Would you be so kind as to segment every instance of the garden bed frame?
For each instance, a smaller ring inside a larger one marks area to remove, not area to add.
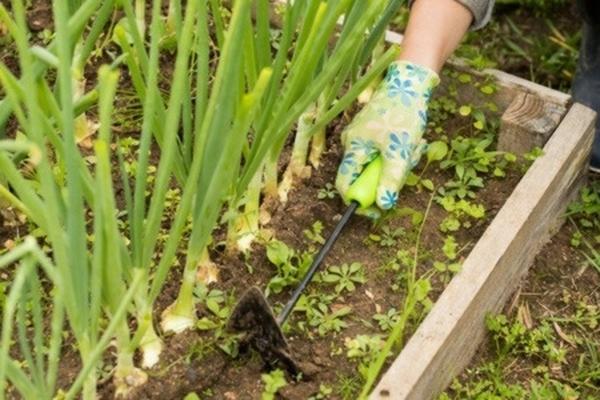
[[[370,399],[401,399],[422,400],[435,398],[469,363],[485,336],[485,316],[489,313],[499,312],[520,283],[537,254],[563,221],[562,214],[580,186],[584,178],[594,133],[596,113],[581,104],[571,104],[571,96],[497,70],[472,71],[461,60],[453,59],[449,63],[454,67],[478,76],[491,75],[496,78],[498,89],[496,100],[505,111],[501,121],[499,146],[517,152],[525,152],[536,146],[543,146],[544,154],[533,163],[463,263],[462,269],[451,281],[401,352],[380,380]],[[402,35],[388,31],[385,38],[392,43],[401,43]]]

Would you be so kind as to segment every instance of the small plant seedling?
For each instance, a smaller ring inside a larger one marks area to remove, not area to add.
[[[323,223],[320,221],[315,221],[312,226],[311,229],[307,229],[303,231],[304,236],[309,240],[315,244],[321,245],[325,243],[325,239],[322,235],[323,229]]]
[[[329,183],[327,183],[324,188],[319,189],[317,196],[319,200],[328,199],[334,199],[337,193],[337,192],[333,184]]]
[[[387,222],[393,220],[397,218],[410,217],[410,222],[413,227],[418,227],[423,219],[423,213],[410,207],[396,207],[387,213],[383,214],[383,215],[378,222],[377,220],[374,226],[378,228],[382,226]]]
[[[345,316],[340,314],[333,316],[325,317],[329,312],[329,307],[336,297],[335,295],[330,295],[322,293],[315,293],[307,295],[302,295],[297,304],[294,310],[296,312],[305,312],[306,319],[298,322],[298,327],[302,330],[306,330],[306,324],[311,327],[318,327],[320,323],[327,319],[328,325],[323,331],[326,332],[335,328],[343,329],[345,326],[334,320],[340,320]]]
[[[196,322],[196,328],[201,331],[213,331],[213,340],[193,349],[196,358],[201,356],[205,353],[211,351],[213,345],[221,349],[223,352],[231,357],[237,356],[238,352],[238,343],[235,336],[226,332],[226,325],[232,311],[235,300],[233,293],[227,294],[220,290],[216,289],[209,290],[205,284],[201,283],[196,285],[193,292],[194,302],[204,304],[209,314],[199,318]]]
[[[347,327],[347,323],[343,319],[352,312],[350,307],[344,306],[331,311],[329,306],[335,297],[331,295],[312,295],[308,296],[303,296],[299,301],[295,310],[304,312],[309,326],[317,329],[320,336],[323,336],[331,332],[339,333],[343,329]],[[298,327],[303,328],[304,324],[301,322]]]
[[[353,400],[357,398],[357,393],[360,388],[360,378],[354,374],[348,375],[337,375],[338,382],[335,387],[336,391],[340,395],[343,400]]]
[[[324,400],[329,398],[329,397],[333,392],[333,388],[330,386],[322,383],[319,387],[319,392],[309,397],[308,400]]]
[[[351,307],[343,307],[331,312],[326,309],[319,308],[318,310],[314,310],[314,314],[312,320],[310,321],[310,325],[317,328],[319,335],[324,336],[332,331],[338,333],[349,325],[342,319],[352,312]]]
[[[445,160],[440,163],[441,169],[453,169],[455,173],[455,178],[449,181],[439,190],[441,195],[455,196],[461,199],[468,197],[472,199],[476,197],[475,191],[485,186],[481,174],[492,174],[498,177],[506,175],[504,171],[508,162],[513,162],[517,159],[514,155],[496,151],[489,151],[488,149],[493,142],[493,136],[488,134],[479,137],[465,137],[459,136],[451,141],[451,148]],[[478,124],[485,118],[482,113],[477,114],[474,111],[473,115],[480,115],[475,123]],[[461,109],[463,113],[470,112],[470,108]],[[500,154],[504,157],[499,158]]]
[[[371,356],[372,354],[381,349],[383,343],[380,335],[358,335],[354,338],[346,338],[345,342],[345,346],[347,350],[347,358],[363,358]]]
[[[446,196],[437,197],[436,200],[449,214],[440,224],[440,230],[443,232],[453,232],[458,231],[461,227],[468,228],[471,226],[470,220],[464,217],[468,217],[471,219],[483,219],[485,216],[485,209],[483,205],[473,203],[465,199],[456,200],[453,196],[445,195]]]
[[[234,301],[234,296],[227,296],[223,291],[216,289],[209,290],[205,284],[197,284],[194,290],[194,298],[196,302],[204,303],[205,307],[212,315],[212,317],[205,316],[199,319],[196,324],[196,327],[201,330],[211,330],[216,329],[218,330],[216,336],[221,336],[221,331],[225,324],[230,314],[232,305]]]
[[[383,226],[378,234],[373,233],[369,235],[369,240],[373,241],[383,247],[391,247],[397,245],[397,239],[401,237],[405,233],[404,228],[400,227],[393,229],[388,226]]]
[[[459,263],[452,263],[448,264],[443,262],[437,261],[435,261],[433,265],[436,271],[441,272],[445,272],[449,271],[450,272],[455,273],[459,272],[461,268],[461,264]]]
[[[347,350],[346,355],[349,359],[357,359],[359,363],[358,366],[358,371],[363,378],[367,376],[369,364],[376,358],[383,347],[384,341],[380,335],[358,335],[353,338],[346,338],[345,343],[344,343]]]
[[[263,374],[261,375],[261,379],[265,386],[263,391],[261,395],[261,400],[273,400],[276,398],[275,396],[279,390],[288,385],[283,371],[279,369],[275,369],[269,373]]]
[[[351,292],[356,289],[356,284],[361,284],[366,282],[363,265],[357,262],[349,264],[344,264],[340,266],[331,266],[326,271],[321,274],[321,280],[326,283],[330,283],[335,284],[335,291],[339,294],[344,291]]]
[[[390,331],[397,322],[399,317],[399,313],[396,309],[392,307],[385,313],[374,314],[373,318],[378,324],[380,328],[384,333]]]
[[[432,162],[438,162],[444,159],[448,152],[448,144],[444,141],[439,140],[431,143],[428,146],[425,154],[426,158],[426,163],[419,175],[417,175],[411,172],[408,176],[405,183],[408,186],[415,186],[419,191],[424,188],[432,192],[435,190],[435,186],[432,180],[424,178],[424,175]]]
[[[448,259],[448,260],[452,260],[456,259],[457,255],[457,251],[458,245],[455,239],[452,235],[449,235],[445,238],[444,243],[442,249],[445,255]]]
[[[577,223],[577,227],[583,230],[597,234],[596,242],[600,242],[600,235],[597,233],[600,232],[600,180],[597,180],[581,189],[578,199],[569,205],[567,215],[574,219]]]
[[[588,359],[585,355],[580,358],[574,371],[564,370],[560,366],[566,362],[566,350],[559,342],[556,332],[561,332],[561,339],[568,339],[565,334],[550,323],[554,318],[544,319],[536,328],[527,328],[517,317],[513,322],[504,315],[490,315],[485,320],[495,346],[495,358],[467,373],[477,379],[462,382],[455,380],[450,387],[451,391],[441,395],[439,400],[461,399],[498,398],[512,400],[528,398],[556,400],[569,399],[587,399],[579,389],[591,389],[584,379],[597,379],[600,375],[597,369],[597,363]],[[525,357],[533,363],[530,367],[531,375],[525,384],[509,383],[508,377],[516,364],[517,357]],[[556,379],[556,371],[560,371],[559,379]]]
[[[292,286],[298,283],[300,278],[304,276],[312,261],[313,255],[309,252],[303,252],[299,253],[282,242],[274,239],[269,242],[267,246],[267,257],[271,263],[275,265],[277,269],[277,273],[268,283],[266,291],[267,296],[271,292],[276,293],[280,293],[285,287]]]

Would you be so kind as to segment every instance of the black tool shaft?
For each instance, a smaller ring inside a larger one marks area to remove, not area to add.
[[[352,201],[346,210],[344,214],[327,240],[314,259],[309,269],[306,274],[277,318],[280,327],[286,320],[296,304],[305,288],[310,282],[321,264],[331,249],[344,227],[356,210],[359,205],[356,201]]]

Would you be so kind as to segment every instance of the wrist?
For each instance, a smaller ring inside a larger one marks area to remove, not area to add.
[[[388,96],[393,98],[398,97],[403,100],[409,97],[416,101],[416,103],[426,107],[429,101],[432,90],[439,84],[440,79],[437,73],[426,66],[404,60],[399,60],[390,64],[385,80],[385,86]],[[403,103],[408,103],[404,100]]]
[[[425,52],[413,51],[410,49],[403,49],[396,62],[405,62],[410,63],[421,66],[427,68],[433,72],[439,74],[444,64],[440,57],[433,52]]]

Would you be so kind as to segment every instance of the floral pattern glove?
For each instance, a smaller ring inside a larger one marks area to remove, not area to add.
[[[385,210],[392,208],[396,204],[399,191],[404,184],[409,173],[418,163],[427,146],[422,137],[426,127],[428,106],[432,91],[439,83],[439,76],[428,68],[404,61],[396,61],[390,65],[385,79],[378,88],[369,102],[356,116],[353,121],[342,133],[342,141],[345,151],[336,180],[336,187],[346,202],[346,192],[368,163],[379,155],[382,157],[383,165],[382,175],[378,184],[376,202],[379,208]],[[373,207],[364,214],[377,216],[376,209]]]

